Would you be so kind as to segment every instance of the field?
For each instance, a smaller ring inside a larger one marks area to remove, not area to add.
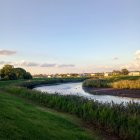
[[[95,101],[91,101],[75,96],[67,96],[44,94],[40,92],[28,89],[26,87],[32,88],[36,85],[45,84],[52,84],[60,82],[65,82],[72,81],[69,79],[65,80],[55,79],[49,80],[39,79],[41,80],[20,81],[16,81],[13,83],[8,81],[2,82],[0,82],[1,88],[1,92],[0,96],[1,102],[1,118],[6,120],[8,128],[2,126],[0,127],[3,134],[3,138],[11,135],[12,131],[14,134],[12,135],[13,139],[15,138],[21,138],[24,136],[30,137],[34,139],[35,138],[34,134],[38,133],[36,137],[42,137],[38,139],[53,139],[51,140],[60,139],[71,139],[75,140],[82,139],[84,140],[89,139],[103,139],[97,136],[93,130],[94,136],[86,130],[85,131],[79,126],[73,124],[78,124],[74,116],[76,116],[86,123],[90,125],[95,128],[102,133],[102,132],[106,132],[106,134],[115,136],[117,140],[118,139],[131,140],[139,140],[140,136],[140,130],[139,132],[140,124],[140,105],[136,103],[128,103],[126,107],[122,104],[118,105],[112,103],[112,105],[108,104],[102,104]],[[50,108],[67,114],[72,114],[72,119],[69,119],[69,117],[65,120],[63,115],[59,116],[62,113],[54,112],[47,109]],[[25,130],[27,126],[30,130],[29,132],[32,130],[32,133],[29,133]],[[52,119],[55,118],[55,121],[52,122],[48,119]],[[20,123],[20,120],[24,121],[24,123]],[[14,127],[16,131],[13,131],[12,127]],[[7,118],[9,115],[12,119]],[[67,120],[66,124],[62,123]],[[5,109],[5,117],[3,113]],[[68,124],[71,122],[70,127]],[[43,111],[45,107],[45,112]],[[48,135],[45,133],[48,132]],[[61,120],[60,122],[57,120]],[[15,115],[12,117],[10,116]],[[30,119],[30,125],[29,121]]]
[[[60,113],[56,112],[46,108],[40,107],[32,103],[27,102],[22,99],[15,97],[4,92],[0,91],[0,139],[3,140],[9,139],[12,140],[26,139],[35,140],[60,140],[64,139],[71,140],[100,140],[95,136],[93,136],[93,134],[81,126],[80,125],[81,122],[79,121],[74,117]]]

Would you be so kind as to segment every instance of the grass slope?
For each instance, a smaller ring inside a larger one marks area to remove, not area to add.
[[[70,117],[63,114],[42,108],[27,102],[19,98],[0,91],[0,139],[3,140],[20,140],[24,139],[37,140],[63,140],[61,139],[68,140],[97,140],[98,138],[93,136],[90,132],[82,128],[78,125],[77,126],[77,121]]]

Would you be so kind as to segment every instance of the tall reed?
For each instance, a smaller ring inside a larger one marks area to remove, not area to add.
[[[130,76],[130,77],[128,76],[126,77],[115,77],[100,79],[89,79],[84,81],[83,83],[83,87],[87,87],[100,88],[110,88],[125,89],[140,89],[140,77],[136,77],[132,76],[134,77]]]

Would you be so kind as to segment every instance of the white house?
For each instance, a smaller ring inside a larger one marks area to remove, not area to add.
[[[104,73],[104,77],[107,77],[113,75],[109,72],[105,72],[107,73]]]
[[[129,76],[140,76],[140,71],[131,71],[133,72],[129,72]]]
[[[91,73],[90,76],[92,77],[97,75],[95,73]]]

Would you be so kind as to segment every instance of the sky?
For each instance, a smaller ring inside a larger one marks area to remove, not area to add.
[[[0,69],[6,64],[11,64],[17,67],[22,67],[33,74],[70,73],[100,72],[104,72],[126,68],[130,70],[140,70],[140,0],[0,0]]]

